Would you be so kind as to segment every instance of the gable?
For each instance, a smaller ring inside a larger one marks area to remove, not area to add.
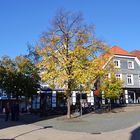
[[[140,61],[140,50],[135,50],[131,52],[129,52],[138,58]]]

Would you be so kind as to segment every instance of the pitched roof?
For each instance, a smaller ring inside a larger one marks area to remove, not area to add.
[[[102,61],[102,63],[101,63],[103,67],[104,67],[107,62],[108,62],[109,58],[111,58],[111,56],[115,55],[128,56],[135,57],[135,55],[131,53],[130,53],[127,51],[118,46],[114,46],[111,48],[109,48],[107,52],[99,56],[99,57]]]
[[[118,46],[112,46],[114,47],[110,48],[110,52],[115,55],[129,56],[135,56],[131,53],[130,53],[127,51],[123,49]]]
[[[135,50],[131,52],[129,52],[138,58],[140,61],[140,50]]]

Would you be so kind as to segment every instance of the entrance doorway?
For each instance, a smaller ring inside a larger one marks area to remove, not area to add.
[[[130,104],[137,103],[136,97],[136,93],[133,91],[128,91],[128,101]]]

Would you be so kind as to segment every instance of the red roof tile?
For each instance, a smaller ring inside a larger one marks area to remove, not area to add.
[[[99,56],[99,59],[103,60],[102,61],[101,65],[102,63],[102,67],[109,59],[112,55],[117,55],[126,56],[130,56],[134,57],[135,55],[131,53],[130,53],[127,51],[123,49],[118,46],[114,46],[111,48],[109,48],[107,52]]]
[[[131,53],[130,53],[127,51],[123,49],[118,46],[112,46],[114,47],[110,48],[110,52],[115,55],[119,55],[128,56],[135,56]]]
[[[129,52],[138,58],[140,61],[140,50],[135,50],[131,52]]]

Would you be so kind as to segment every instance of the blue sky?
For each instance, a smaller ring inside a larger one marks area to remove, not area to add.
[[[27,44],[35,44],[38,40],[41,35],[41,33],[47,30],[50,21],[55,14],[58,8],[64,8],[67,10],[78,12],[82,12],[86,23],[93,23],[96,27],[95,33],[98,38],[107,42],[110,46],[117,45],[129,51],[135,50],[136,49],[140,49],[140,0],[0,0],[0,57],[4,55],[8,55],[13,58],[18,55],[27,53]]]

